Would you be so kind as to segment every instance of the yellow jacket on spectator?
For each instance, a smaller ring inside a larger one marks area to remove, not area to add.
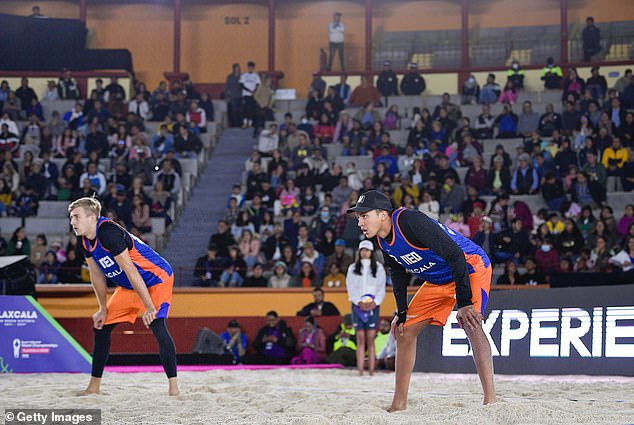
[[[420,191],[417,185],[412,184],[407,187],[404,185],[397,186],[395,190],[394,189],[393,199],[396,205],[402,205],[403,198],[405,194],[409,194],[413,199],[413,203],[417,206],[419,202]]]
[[[553,234],[560,234],[565,230],[565,226],[563,222],[559,221],[555,224],[552,223],[549,219],[546,223],[550,233]]]
[[[628,159],[628,150],[623,147],[616,149],[610,146],[605,149],[602,156],[602,163],[606,169],[609,167],[611,161],[617,161],[617,167],[622,168],[624,164]]]

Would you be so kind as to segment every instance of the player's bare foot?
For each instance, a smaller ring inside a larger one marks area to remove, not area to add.
[[[397,404],[399,405],[392,404],[387,410],[388,413],[392,413],[400,411],[403,411],[407,409],[407,405],[405,404]]]
[[[169,382],[169,386],[168,395],[171,396],[178,396],[180,393],[178,386],[178,382],[177,382],[176,378],[171,378],[167,381]]]
[[[483,405],[493,404],[497,402],[496,396],[491,398],[485,398],[483,402]]]
[[[100,394],[100,385],[101,379],[99,378],[91,377],[88,385],[86,389],[78,393],[78,396],[84,396],[94,394]]]
[[[362,370],[358,370],[358,372],[359,376],[363,376],[364,375],[364,371]]]

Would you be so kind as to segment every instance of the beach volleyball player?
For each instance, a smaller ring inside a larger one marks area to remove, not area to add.
[[[392,403],[388,411],[392,412],[406,409],[409,384],[415,360],[417,335],[428,325],[444,326],[457,301],[458,306],[457,317],[470,342],[476,367],[484,392],[484,404],[496,402],[494,386],[492,357],[489,342],[482,328],[483,313],[488,297],[492,274],[490,260],[478,245],[418,211],[401,208],[393,210],[390,200],[382,193],[372,190],[360,196],[356,205],[346,212],[356,214],[359,226],[367,238],[376,238],[379,246],[385,254],[386,264],[390,267],[397,308],[397,313],[392,322],[392,331],[397,341],[395,391]],[[408,305],[407,300],[407,287],[412,274],[425,281]]]
[[[152,249],[113,221],[101,216],[101,205],[97,199],[85,197],[72,202],[68,208],[71,225],[82,247],[89,268],[91,281],[99,306],[99,311],[93,315],[94,335],[94,349],[91,378],[87,388],[82,394],[99,393],[102,375],[109,353],[112,329],[119,323],[126,322],[134,323],[141,311],[143,323],[152,330],[158,342],[161,362],[168,378],[169,395],[178,395],[175,345],[166,325],[167,318],[172,296],[173,272],[169,263]],[[117,286],[110,299],[106,301],[106,277],[113,281]]]

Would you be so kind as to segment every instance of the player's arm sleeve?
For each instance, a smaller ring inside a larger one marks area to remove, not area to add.
[[[128,244],[126,242],[126,235],[125,231],[114,223],[106,222],[99,227],[98,236],[100,242],[103,247],[108,250],[113,257],[117,256],[129,248]]]
[[[406,311],[408,306],[407,299],[407,288],[410,278],[405,269],[392,258],[388,255],[384,256],[387,265],[390,270],[394,295],[398,312]]]
[[[464,252],[439,225],[432,220],[422,214],[412,213],[407,214],[403,213],[399,218],[399,224],[405,231],[407,235],[414,235],[409,239],[412,244],[423,247],[427,247],[436,253],[448,263],[451,269],[454,280],[456,284],[456,297],[459,308],[472,304],[472,295],[467,265]]]

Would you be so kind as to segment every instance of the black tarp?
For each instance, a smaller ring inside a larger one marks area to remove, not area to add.
[[[123,69],[133,73],[131,53],[124,49],[100,50],[89,50],[85,48],[87,29],[84,23],[79,20],[67,19],[41,19],[10,15],[0,13],[0,69],[4,70],[25,71],[58,71],[64,67],[74,70]]]

